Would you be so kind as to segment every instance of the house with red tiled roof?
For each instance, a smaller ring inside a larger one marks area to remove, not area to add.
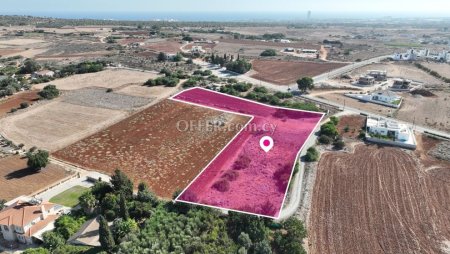
[[[45,232],[53,229],[55,220],[59,217],[58,210],[60,206],[49,202],[43,202],[39,203],[33,202],[27,202],[19,200],[15,202],[1,211],[0,212],[0,228],[4,239],[8,241],[16,241],[27,244],[32,244],[36,242],[36,239],[42,239],[41,235]]]

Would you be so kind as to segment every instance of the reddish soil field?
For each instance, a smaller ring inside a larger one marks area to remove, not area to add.
[[[343,116],[339,118],[339,122],[337,126],[338,131],[341,136],[345,138],[353,139],[357,139],[360,131],[365,125],[366,118],[360,115],[350,115],[346,116]],[[348,128],[346,132],[346,130],[347,126]]]
[[[416,154],[422,151],[410,152],[398,148],[358,145],[354,154],[338,152],[331,152],[323,154],[318,166],[312,201],[310,220],[308,224],[309,242],[310,253],[443,253],[444,241],[450,239],[449,201],[450,189],[450,163],[442,162],[429,163],[427,169],[422,165],[421,160],[416,159]]]
[[[27,160],[18,156],[12,156],[0,159],[0,199],[10,200],[22,195],[28,195],[40,190],[70,175],[69,173],[59,166],[51,164],[40,171],[31,170],[27,168]]]
[[[12,108],[18,108],[22,102],[26,102],[31,105],[32,103],[36,102],[39,98],[40,97],[36,94],[40,91],[36,90],[31,90],[33,91],[27,91],[16,94],[7,99],[3,101],[0,101],[0,117],[1,117],[5,115],[9,112],[10,112]]]
[[[316,44],[304,43],[297,43],[299,42],[291,43],[270,42],[259,41],[255,40],[247,40],[227,39],[220,39],[219,42],[247,45],[269,46],[276,47],[283,47],[287,48],[290,47],[295,48],[299,48],[314,49],[319,50],[321,49],[321,45]]]
[[[102,131],[63,149],[53,154],[56,157],[89,169],[97,170],[111,174],[116,168],[120,168],[137,183],[142,181],[146,182],[159,197],[170,199],[175,191],[184,189],[238,132],[240,129],[230,127],[244,126],[250,118],[169,100],[165,100],[134,115]],[[199,124],[206,124],[211,127],[216,121],[224,122],[223,126],[218,127],[214,130],[208,130]],[[194,122],[193,128],[187,131],[183,131],[190,120]]]
[[[174,54],[180,51],[180,47],[183,45],[179,42],[175,41],[162,41],[164,42],[160,42],[148,44],[142,47],[143,48],[151,50],[158,52],[163,52],[171,54]]]
[[[0,49],[0,57],[5,55],[9,55],[24,51],[23,49]]]
[[[289,85],[295,83],[299,78],[306,77],[313,77],[330,71],[341,67],[347,65],[340,63],[329,63],[307,62],[281,61],[271,60],[255,60],[252,62],[253,66],[253,70],[258,73],[252,75],[254,78],[268,82],[280,85]]]

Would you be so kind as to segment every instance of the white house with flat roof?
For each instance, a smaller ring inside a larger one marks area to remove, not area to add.
[[[391,119],[387,119],[379,117],[372,117],[368,116],[366,123],[366,139],[370,141],[392,145],[400,146],[406,148],[410,148],[415,149],[416,145],[416,141],[412,129],[408,125],[400,123]]]
[[[362,101],[370,102],[386,106],[395,108],[399,108],[401,104],[402,100],[402,97],[389,90],[380,90],[382,91],[377,91],[373,93],[361,94],[357,94],[351,93],[345,94],[345,96],[356,99]]]

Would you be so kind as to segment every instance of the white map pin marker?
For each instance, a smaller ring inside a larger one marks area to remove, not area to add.
[[[274,143],[272,138],[268,136],[265,136],[260,139],[260,145],[261,147],[266,153],[270,151],[273,147]]]

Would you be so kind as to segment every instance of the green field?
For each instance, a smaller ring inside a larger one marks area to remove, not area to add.
[[[73,207],[77,205],[78,203],[78,199],[84,192],[88,190],[88,188],[80,186],[75,186],[51,198],[49,201],[53,203],[63,205],[69,207]]]

